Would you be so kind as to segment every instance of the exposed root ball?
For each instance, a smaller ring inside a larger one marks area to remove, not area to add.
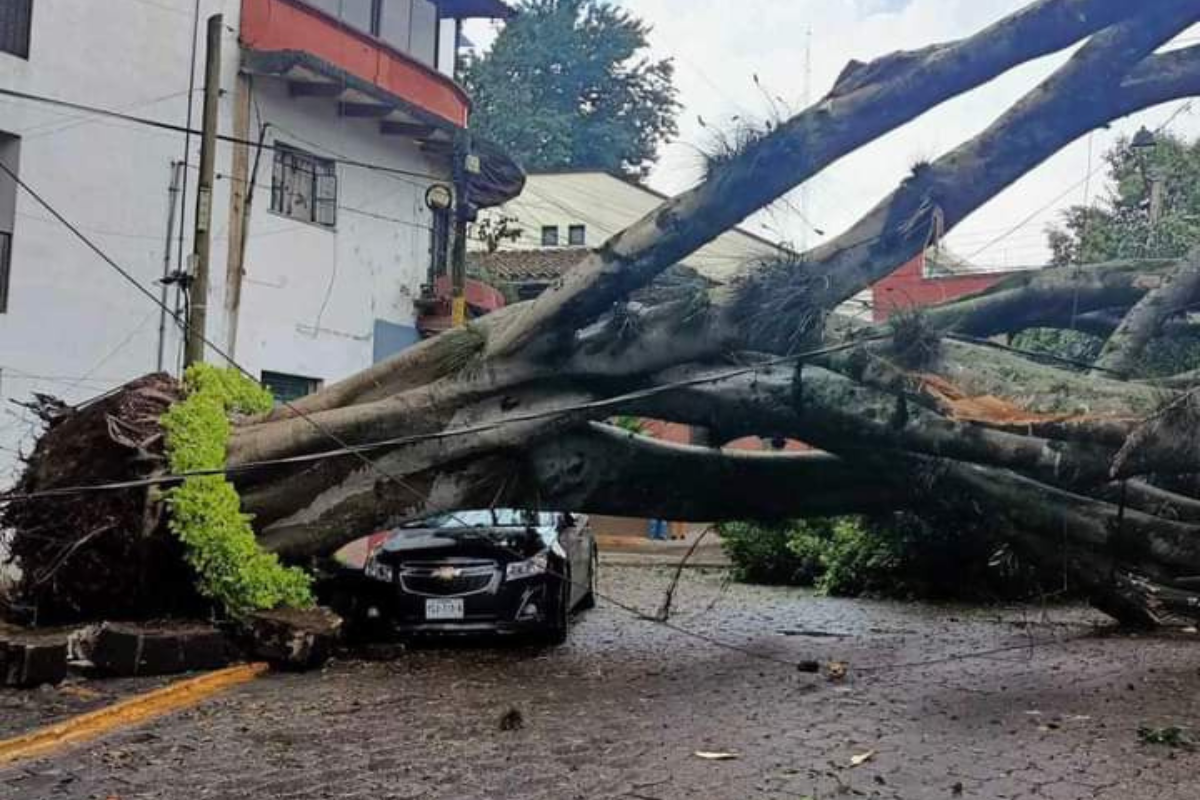
[[[0,508],[0,530],[7,530],[9,554],[21,574],[2,613],[20,622],[44,625],[108,618],[137,618],[195,609],[198,600],[191,590],[192,578],[183,563],[179,545],[161,526],[161,508],[152,489],[138,488],[14,502]],[[20,494],[146,477],[162,466],[162,438],[158,418],[179,396],[179,386],[165,373],[141,378],[75,409],[59,405],[47,414],[48,430],[27,460],[25,472],[13,491]]]

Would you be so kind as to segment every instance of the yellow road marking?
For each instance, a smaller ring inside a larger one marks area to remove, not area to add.
[[[60,747],[96,738],[121,728],[135,725],[194,705],[223,690],[255,679],[270,669],[267,664],[255,663],[232,667],[174,683],[165,687],[120,701],[112,705],[68,719],[10,739],[0,741],[0,765],[41,755]]]

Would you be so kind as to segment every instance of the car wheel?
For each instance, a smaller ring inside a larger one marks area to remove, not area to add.
[[[547,625],[542,638],[545,643],[552,646],[560,645],[566,642],[568,633],[571,583],[569,573],[564,576],[559,582],[559,596],[551,609]]]
[[[588,588],[587,593],[582,597],[578,606],[579,610],[589,610],[595,608],[597,600],[598,576],[598,550],[594,545],[591,551],[589,567]]]

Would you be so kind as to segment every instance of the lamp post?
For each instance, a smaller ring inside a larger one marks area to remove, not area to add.
[[[1147,164],[1147,155],[1154,152],[1158,145],[1157,136],[1144,126],[1135,134],[1129,146],[1137,155],[1142,176],[1147,186],[1149,198],[1148,216],[1151,231],[1161,218],[1163,207],[1163,183],[1157,165],[1153,164]]]

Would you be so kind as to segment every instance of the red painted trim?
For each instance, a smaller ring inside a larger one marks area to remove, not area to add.
[[[468,305],[485,312],[493,311],[505,306],[505,299],[503,294],[493,287],[481,281],[467,278],[464,288],[464,294]],[[435,297],[448,299],[453,295],[449,276],[442,275],[435,278],[434,289]]]
[[[260,51],[300,50],[311,54],[357,77],[370,82],[387,92],[414,104],[459,127],[466,127],[471,102],[465,91],[453,81],[430,67],[371,36],[355,30],[317,9],[294,0],[242,0],[240,36],[243,46]]]
[[[434,285],[434,295],[439,301],[437,309],[421,315],[417,322],[418,329],[425,337],[448,330],[452,327],[450,304],[452,289],[449,277],[443,275],[436,277]],[[468,305],[476,315],[489,313],[506,305],[504,295],[498,290],[484,282],[468,278],[465,285],[464,292]]]

